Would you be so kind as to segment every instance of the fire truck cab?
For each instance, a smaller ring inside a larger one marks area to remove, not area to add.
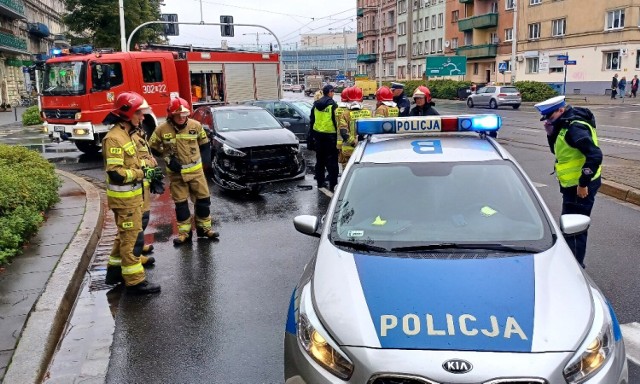
[[[179,96],[189,101],[193,107],[209,104],[228,104],[251,100],[281,98],[279,58],[277,54],[240,51],[213,50],[201,51],[183,51],[153,50],[154,51],[105,53],[101,52],[70,54],[47,59],[41,91],[41,110],[51,140],[70,140],[84,153],[94,154],[100,151],[102,139],[111,127],[101,122],[113,108],[113,102],[118,94],[125,91],[135,91],[144,96],[152,110],[152,114],[145,116],[144,127],[150,133],[158,124],[158,119],[166,117],[166,109],[170,99]]]

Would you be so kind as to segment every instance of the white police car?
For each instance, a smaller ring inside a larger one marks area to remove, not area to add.
[[[377,119],[357,121],[358,133],[367,135],[350,159],[323,221],[313,216],[300,216],[293,219],[297,231],[321,238],[316,255],[308,264],[291,299],[285,335],[285,383],[352,383],[385,384],[480,383],[486,384],[529,383],[628,383],[628,370],[620,328],[613,309],[598,288],[576,262],[561,233],[580,233],[591,224],[587,216],[563,215],[558,227],[534,186],[510,154],[484,133],[498,129],[502,121],[495,115]]]

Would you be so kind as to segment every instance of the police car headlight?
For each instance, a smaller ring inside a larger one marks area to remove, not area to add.
[[[247,154],[230,146],[226,144],[223,144],[223,150],[226,155],[230,156],[239,157],[243,157]]]
[[[297,323],[297,337],[299,342],[305,351],[321,366],[334,375],[343,380],[348,380],[353,372],[353,364],[346,355],[340,349],[323,328],[313,308],[309,283],[303,289],[300,302],[300,310]]]
[[[594,319],[591,330],[580,347],[564,369],[564,375],[568,383],[581,383],[593,377],[614,353],[617,339],[618,341],[621,337],[620,329],[612,309],[600,293],[596,289],[591,289],[595,308],[594,315]]]

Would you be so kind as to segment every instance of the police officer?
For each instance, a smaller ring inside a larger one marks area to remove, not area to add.
[[[348,93],[347,97],[350,101],[347,108],[338,119],[339,120],[338,125],[339,130],[338,141],[342,144],[340,149],[341,151],[339,155],[339,163],[344,167],[348,161],[353,152],[358,139],[355,126],[355,121],[360,119],[371,118],[371,113],[368,109],[364,108],[361,103],[363,99],[363,92],[361,88],[355,86],[348,89]]]
[[[325,85],[322,90],[323,97],[314,102],[311,112],[310,119],[310,131],[316,154],[316,161],[315,172],[318,188],[323,188],[325,183],[325,168],[328,174],[329,188],[332,192],[337,184],[338,172],[337,126],[335,111],[337,107],[337,103],[333,100],[334,88],[332,85]]]
[[[579,214],[590,216],[597,192],[601,184],[601,165],[603,156],[598,144],[595,118],[591,111],[585,108],[573,107],[566,104],[564,96],[558,96],[534,105],[542,115],[541,121],[545,121],[545,128],[550,149],[556,158],[555,171],[563,198],[562,209],[562,214]],[[580,265],[584,267],[587,239],[587,231],[581,234],[564,236]]]
[[[410,115],[411,104],[409,100],[406,96],[404,92],[404,84],[395,82],[391,82],[391,89],[393,93],[393,100],[396,104],[399,110],[399,117],[406,117]]]
[[[439,115],[439,113],[432,107],[436,104],[432,102],[431,93],[427,87],[423,86],[418,86],[414,92],[413,97],[416,104],[410,111],[410,116],[428,116]]]
[[[389,88],[385,86],[381,86],[376,92],[376,109],[374,113],[374,117],[398,117],[399,113],[399,110],[396,104],[393,100],[393,93]]]
[[[116,98],[111,116],[115,118],[115,124],[109,131],[103,140],[103,152],[106,175],[106,192],[108,203],[114,214],[118,232],[108,263],[105,284],[112,285],[124,281],[128,293],[143,294],[160,292],[160,286],[149,282],[146,278],[140,256],[144,242],[142,227],[143,179],[154,179],[162,175],[159,169],[141,166],[135,142],[131,138],[131,131],[140,124],[146,111],[149,107],[142,96],[134,92],[123,92]]]
[[[150,139],[149,143],[152,149],[160,152],[165,161],[170,181],[170,192],[175,204],[178,229],[178,237],[173,240],[174,245],[181,245],[192,240],[192,223],[191,214],[188,203],[189,197],[194,202],[196,232],[197,236],[213,240],[219,237],[219,233],[212,229],[212,221],[210,215],[210,194],[203,168],[203,162],[211,163],[211,151],[208,138],[205,131],[200,123],[190,118],[191,112],[188,102],[181,98],[175,98],[170,101],[167,110],[168,114],[166,122],[157,127]]]

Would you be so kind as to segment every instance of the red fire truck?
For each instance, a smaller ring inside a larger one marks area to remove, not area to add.
[[[41,111],[51,140],[70,140],[84,153],[96,153],[100,150],[102,139],[110,127],[101,123],[111,110],[113,101],[118,94],[125,91],[135,91],[144,96],[152,109],[152,115],[145,116],[144,125],[146,130],[151,131],[157,126],[159,118],[166,117],[166,108],[171,98],[179,96],[189,101],[193,107],[209,104],[229,104],[248,100],[281,99],[280,67],[278,54],[257,52],[218,50],[183,51],[179,50],[156,50],[137,52],[93,52],[85,46],[78,52],[87,51],[92,53],[64,54],[46,61],[41,90]]]

